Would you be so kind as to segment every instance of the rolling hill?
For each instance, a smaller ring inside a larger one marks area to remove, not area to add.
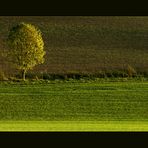
[[[3,46],[4,42],[7,37],[10,28],[14,25],[19,22],[25,22],[30,23],[36,26],[41,30],[43,34],[43,38],[45,42],[45,49],[47,53],[45,59],[46,59],[44,64],[35,67],[33,71],[39,72],[56,73],[80,72],[87,73],[96,73],[99,71],[107,71],[122,70],[126,69],[127,65],[131,66],[138,72],[148,72],[148,17],[114,16],[48,16],[0,16],[0,47],[1,53],[7,47]],[[15,72],[15,70],[7,60],[7,59],[0,57],[0,69],[6,73],[11,74]]]

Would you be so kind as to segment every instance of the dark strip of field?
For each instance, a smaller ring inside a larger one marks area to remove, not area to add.
[[[6,39],[10,28],[15,24],[19,22],[23,22],[30,23],[36,26],[41,30],[43,34],[43,38],[45,42],[45,49],[47,53],[45,59],[45,63],[39,66],[34,69],[35,72],[54,73],[66,73],[71,72],[92,73],[96,73],[100,71],[108,71],[125,70],[128,64],[132,67],[138,72],[143,72],[148,73],[148,17],[114,17],[100,16],[96,17],[64,16],[46,16],[42,17],[22,16],[16,16],[11,17],[1,16],[0,19],[0,54],[2,51],[8,49],[4,45]],[[5,59],[0,56],[0,70],[5,72],[6,74],[10,73],[14,73],[15,71],[10,64],[7,59]]]

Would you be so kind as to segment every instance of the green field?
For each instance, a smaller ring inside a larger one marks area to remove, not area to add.
[[[143,82],[137,81],[117,82],[101,81],[81,83],[79,81],[74,83],[70,82],[56,82],[52,81],[54,82],[37,84],[29,83],[31,84],[15,83],[10,84],[0,83],[0,130],[10,131],[14,130],[18,131],[19,130],[32,131],[36,130],[45,131],[122,131],[137,131],[141,130],[144,131],[148,131],[148,82],[146,81]]]

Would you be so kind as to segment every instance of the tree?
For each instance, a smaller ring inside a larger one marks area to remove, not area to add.
[[[8,54],[11,60],[18,70],[19,69],[22,73],[22,77],[24,81],[25,79],[25,75],[28,70],[32,69],[35,65],[44,63],[44,57],[45,53],[44,48],[44,43],[42,37],[41,31],[33,25],[24,23],[20,23],[15,26],[11,28],[7,39],[9,48],[9,54]]]

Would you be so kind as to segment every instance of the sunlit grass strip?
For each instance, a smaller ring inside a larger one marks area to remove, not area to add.
[[[121,121],[123,122],[115,121],[100,121],[95,122],[91,121],[1,121],[0,124],[0,131],[148,131],[148,121]]]

